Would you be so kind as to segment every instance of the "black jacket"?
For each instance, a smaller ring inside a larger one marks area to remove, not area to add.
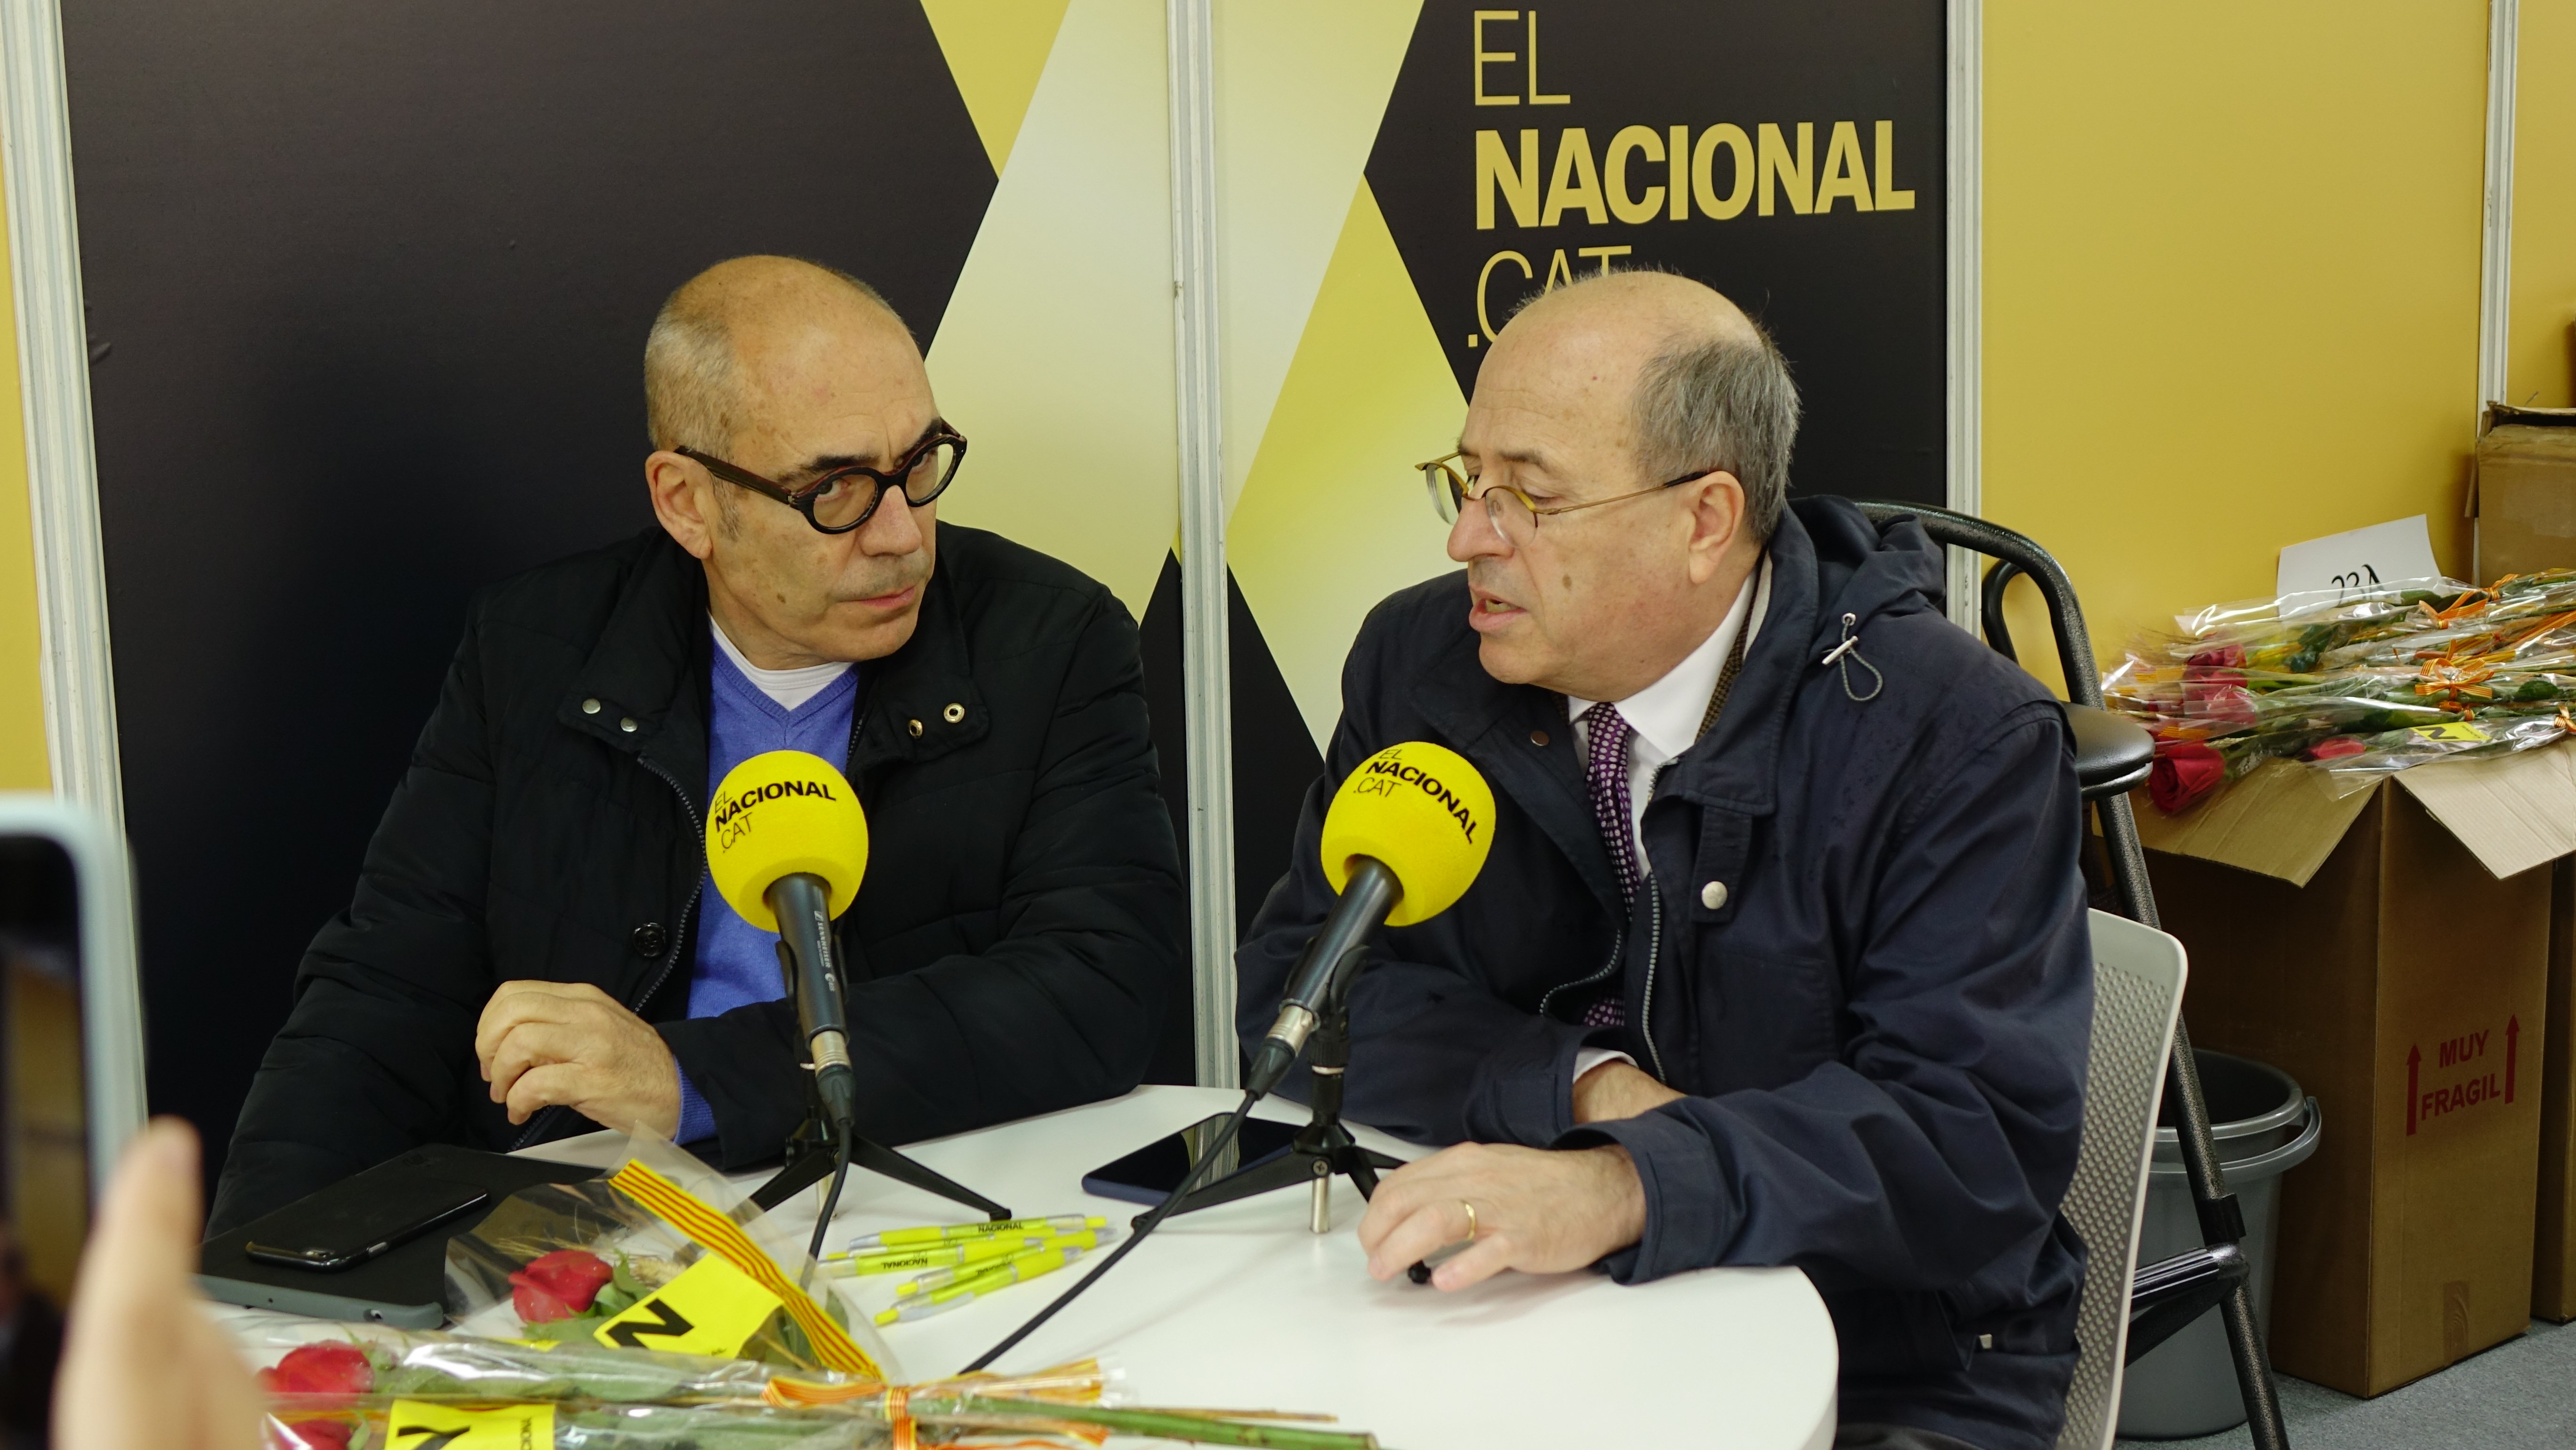
[[[1493,785],[1499,815],[1477,884],[1440,918],[1381,934],[1355,991],[1346,1105],[1352,1117],[1421,1141],[1627,1146],[1648,1198],[1644,1240],[1606,1264],[1625,1283],[1715,1264],[1798,1266],[1832,1311],[1842,1348],[1842,1419],[1917,1424],[1995,1450],[2041,1450],[2054,1439],[2072,1366],[2082,1247],[2056,1211],[2075,1167],[2089,1038],[2092,966],[2078,871],[2079,808],[2064,715],[2037,683],[1937,613],[1941,555],[1910,519],[1880,532],[1840,499],[1800,501],[1773,536],[1770,606],[1716,728],[1660,773],[1644,821],[1653,889],[1627,914],[1588,802],[1563,695],[1496,682],[1480,667],[1461,574],[1395,594],[1372,613],[1350,657],[1325,779],[1308,798],[1290,875],[1273,892],[1239,955],[1243,1031],[1266,1030],[1293,959],[1332,901],[1316,857],[1321,810],[1344,773],[1387,743],[1428,738],[1463,753]],[[1571,1119],[1571,1065],[1585,1044],[1619,1048],[1688,1097],[1632,1120],[1578,1129]],[[1586,999],[1615,979],[1635,1030],[1577,1026]],[[1818,663],[1842,638],[1846,615],[1885,683]]]
[[[715,901],[702,890],[711,639],[702,567],[658,530],[509,580],[479,599],[440,700],[366,855],[354,903],[320,932],[300,967],[293,1012],[266,1055],[237,1127],[212,1218],[217,1233],[426,1140],[507,1149],[594,1126],[560,1108],[513,1129],[479,1077],[472,1033],[492,990],[514,978],[593,983],[654,1023],[715,1114],[720,1165],[731,1170],[776,1157],[805,1112],[801,1046],[787,1002],[756,1004],[707,1019],[685,1017],[697,915]],[[1148,731],[1135,626],[1112,594],[1070,567],[985,532],[945,524],[915,635],[897,654],[865,664],[847,770],[868,813],[872,851],[862,891],[839,925],[863,1134],[898,1144],[1122,1094],[1142,1079],[1168,1001],[1184,995],[1184,894]]]

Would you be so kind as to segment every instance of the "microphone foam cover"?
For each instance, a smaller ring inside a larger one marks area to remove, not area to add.
[[[777,931],[776,917],[764,898],[769,886],[786,874],[807,873],[826,881],[829,912],[837,918],[855,898],[867,864],[869,845],[865,814],[843,774],[822,757],[799,751],[776,751],[750,757],[728,773],[715,791],[707,823],[705,852],[717,891],[747,921],[765,931]]]
[[[1330,805],[1321,831],[1322,867],[1335,891],[1347,889],[1351,857],[1366,856],[1382,862],[1400,881],[1403,893],[1386,920],[1391,925],[1411,925],[1446,911],[1473,883],[1486,861],[1496,816],[1490,786],[1464,757],[1435,743],[1411,741],[1391,745],[1360,763],[1341,784]]]

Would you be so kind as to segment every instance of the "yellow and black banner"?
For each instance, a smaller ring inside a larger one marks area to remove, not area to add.
[[[346,905],[354,868],[435,696],[475,588],[645,526],[639,349],[661,297],[711,260],[756,250],[812,256],[871,280],[913,325],[944,412],[974,443],[942,517],[1005,532],[1100,577],[1141,617],[1169,794],[1182,777],[1170,98],[1164,0],[391,0],[355,7],[324,0],[85,0],[63,14],[128,820],[141,865],[155,1098],[224,1143],[313,927]],[[1239,919],[1285,866],[1292,818],[1336,713],[1338,664],[1371,603],[1450,566],[1412,465],[1452,447],[1484,348],[1522,298],[1608,264],[1664,266],[1726,290],[1779,336],[1809,403],[1794,475],[1801,490],[1940,500],[1945,419],[1943,7],[1929,0],[1657,0],[1509,9],[1438,0],[1216,0],[1215,21],[1223,447],[1233,577]],[[1186,998],[1160,1076],[1188,1078]],[[210,821],[254,835],[258,850],[205,851]]]

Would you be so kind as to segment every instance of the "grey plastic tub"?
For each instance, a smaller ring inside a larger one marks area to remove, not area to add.
[[[2242,1247],[2248,1259],[2258,1322],[2267,1337],[2280,1176],[2313,1154],[2323,1130],[2318,1106],[2290,1076],[2260,1062],[2206,1050],[2195,1054],[2226,1184],[2239,1198],[2248,1228]],[[2210,1435],[2244,1423],[2247,1418],[2219,1312],[2212,1309],[2126,1369],[2116,1428],[2122,1438],[2173,1439]],[[2142,1267],[2203,1245],[2173,1127],[2158,1126],[2137,1259]]]

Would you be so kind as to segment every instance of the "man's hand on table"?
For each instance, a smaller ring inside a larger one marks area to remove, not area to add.
[[[562,1104],[610,1128],[644,1127],[668,1137],[677,1127],[680,1109],[678,1068],[671,1052],[653,1027],[592,985],[514,980],[497,989],[481,1016],[474,1046],[493,1101],[507,1105],[510,1122],[521,1125],[540,1108]]]
[[[1601,1063],[1575,1080],[1572,1091],[1574,1122],[1584,1124],[1638,1116],[1684,1096],[1630,1063],[1612,1059]]]
[[[1435,1269],[1431,1283],[1444,1291],[1464,1288],[1506,1269],[1554,1273],[1577,1269],[1638,1241],[1644,1229],[1645,1205],[1642,1185],[1625,1149],[1615,1146],[1556,1152],[1502,1145],[1461,1144],[1395,1170],[1383,1178],[1357,1231],[1374,1279],[1390,1281],[1433,1252],[1468,1238],[1471,1225],[1466,1205],[1473,1205],[1475,1243]]]

